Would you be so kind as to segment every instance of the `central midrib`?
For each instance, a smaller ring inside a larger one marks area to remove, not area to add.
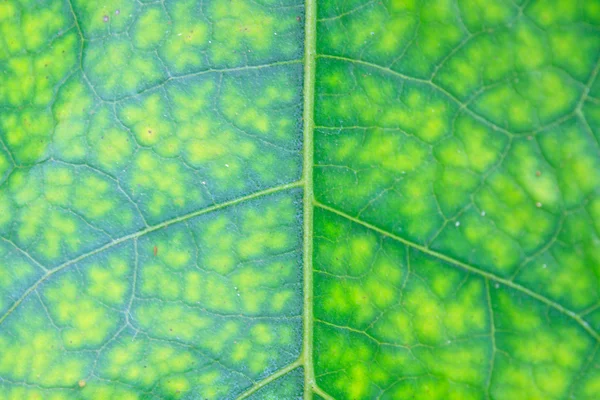
[[[313,137],[315,124],[314,117],[315,81],[316,57],[316,0],[305,0],[304,76],[303,85],[303,170],[302,180],[304,186],[303,209],[303,343],[301,361],[304,371],[304,399],[311,399],[316,386],[313,363],[313,244],[313,221],[314,199],[313,170],[314,163],[313,159],[314,147]]]

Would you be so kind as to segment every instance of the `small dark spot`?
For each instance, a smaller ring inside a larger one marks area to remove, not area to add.
[[[108,15],[104,15],[103,18],[103,20],[105,23],[109,21],[109,19]]]
[[[301,22],[301,17],[299,16],[297,16],[296,19],[298,22]]]
[[[171,328],[168,330],[171,332],[174,330]]]
[[[541,176],[541,172],[540,171],[536,171],[536,176],[539,176],[537,177]]]
[[[151,134],[152,134],[152,130],[148,130],[148,133]]]

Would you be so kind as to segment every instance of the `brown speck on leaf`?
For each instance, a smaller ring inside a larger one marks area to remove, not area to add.
[[[537,177],[541,176],[541,172],[540,171],[536,171],[536,176],[539,176]]]
[[[158,250],[157,246],[154,246],[153,251],[154,256],[157,256]]]
[[[84,388],[86,386],[86,382],[85,380],[81,380],[78,382],[78,386],[81,388]]]

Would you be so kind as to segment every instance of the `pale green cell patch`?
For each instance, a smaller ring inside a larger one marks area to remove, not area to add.
[[[596,243],[588,239],[580,243],[573,243],[568,246],[557,242],[553,243],[549,250],[524,266],[516,280],[524,283],[551,298],[576,310],[582,310],[594,305],[598,301],[600,289],[596,275],[598,271],[598,253],[600,246]]]
[[[94,104],[93,94],[89,88],[82,79],[81,75],[75,74],[72,78],[61,87],[57,95],[57,100],[53,105],[54,129],[54,133],[52,137],[53,149],[56,156],[66,161],[77,162],[84,161],[89,151],[86,135],[91,112]]]
[[[141,147],[153,147],[160,156],[167,157],[172,157],[177,156],[180,152],[179,142],[176,140],[170,140],[174,132],[174,126],[170,121],[170,117],[167,109],[161,91],[156,91],[151,94],[144,97],[140,100],[125,103],[118,112],[120,120],[135,135],[136,141]]]
[[[487,29],[499,27],[512,21],[518,12],[518,5],[501,0],[458,0],[458,4],[463,21],[471,32],[478,32]]]
[[[94,358],[93,353],[66,353],[63,349],[67,344],[61,334],[56,328],[38,297],[34,294],[17,312],[4,321],[0,335],[0,343],[3,349],[0,355],[0,373],[4,378],[13,382],[23,382],[44,387],[76,387],[78,381],[89,373]],[[20,393],[26,397],[29,395],[28,390]]]
[[[30,55],[22,54],[11,56],[5,62],[5,74],[0,92],[0,102],[7,105],[18,106],[43,107],[50,104],[55,93],[55,88],[76,66],[76,57],[73,51],[78,48],[79,41],[75,32],[67,31],[52,41],[52,45]],[[15,25],[14,29],[19,30]]]
[[[208,206],[210,198],[204,188],[196,186],[197,178],[193,170],[175,160],[165,159],[148,150],[142,150],[137,152],[132,163],[126,172],[124,182],[133,199],[138,203],[141,211],[149,222],[154,223],[182,213],[190,212],[199,207]]]
[[[18,225],[18,229],[11,231],[8,223],[3,226],[3,234],[44,263],[56,265],[76,254],[91,250],[100,243],[106,243],[109,239],[141,226],[139,213],[123,192],[115,188],[114,183],[110,178],[84,166],[75,166],[56,162],[23,170],[15,171],[10,177],[5,193],[10,201],[7,205],[9,221]],[[108,213],[119,218],[114,220],[105,219]]]
[[[88,130],[86,137],[88,145],[93,150],[87,153],[88,162],[96,167],[113,175],[120,175],[124,168],[129,162],[134,152],[138,147],[132,134],[118,119],[115,115],[114,111],[107,106],[102,106],[91,115]]]
[[[495,132],[484,124],[468,117],[464,113],[458,115],[454,123],[454,136],[449,138],[445,141],[440,142],[434,149],[434,154],[439,162],[445,166],[452,167],[461,168],[481,174],[488,170],[501,160],[502,154],[508,145],[508,138],[500,133]]]
[[[495,396],[506,398],[521,396],[529,398],[563,398],[580,370],[593,346],[591,339],[579,328],[574,326],[563,317],[557,316],[551,319],[547,318],[548,311],[542,305],[515,293],[496,288],[492,290],[492,303],[495,310],[494,321],[497,332],[496,337],[497,355],[493,372],[491,393]]]
[[[578,398],[586,400],[593,400],[600,389],[600,376],[599,372],[600,366],[600,358],[596,349],[594,357],[589,365],[588,369],[582,377],[579,384],[571,388],[570,392],[572,393]]]
[[[92,297],[98,299],[106,304],[115,305],[122,305],[125,303],[126,295],[130,293],[130,286],[127,280],[132,273],[130,259],[117,255],[113,255],[95,262],[86,267],[86,281],[88,286],[87,293]]]
[[[169,70],[179,74],[206,69],[210,64],[207,63],[205,54],[212,42],[211,37],[210,22],[206,17],[198,3],[191,1],[179,1],[166,4],[168,14],[172,25],[164,42],[160,47],[159,50],[161,56],[169,66]]]
[[[497,125],[507,126],[515,132],[530,132],[538,126],[547,124],[570,113],[575,106],[580,95],[580,91],[577,85],[574,85],[571,78],[563,72],[555,69],[544,69],[533,74],[527,74],[514,78],[510,83],[500,84],[485,91],[474,102],[473,108]]]
[[[160,55],[171,71],[177,74],[196,72],[211,68],[238,67],[246,65],[261,65],[277,61],[299,59],[302,51],[302,32],[303,24],[297,21],[296,17],[302,15],[302,4],[295,1],[286,1],[278,6],[241,1],[220,0],[202,4],[189,0],[165,4],[171,24],[165,41],[158,49]]]
[[[154,53],[136,50],[131,43],[124,38],[117,36],[112,36],[108,38],[92,41],[87,45],[83,62],[83,68],[98,95],[104,99],[116,99],[135,94],[158,84],[167,78],[167,74],[158,56]]]
[[[600,162],[598,158],[598,144],[586,126],[587,122],[572,120],[545,132],[539,136],[539,142],[542,153],[554,170],[565,208],[571,209],[581,205],[585,202],[585,198],[595,193],[600,184]]]
[[[589,71],[592,70],[596,60],[593,55],[598,53],[600,49],[600,40],[594,35],[590,35],[588,30],[584,28],[575,26],[569,26],[550,30],[549,35],[550,47],[553,55],[553,59],[555,63],[582,82],[587,82]]]
[[[163,5],[152,5],[143,8],[137,18],[132,28],[132,37],[134,46],[140,49],[149,50],[156,48],[163,40],[169,31],[169,16],[167,15]]]
[[[132,0],[110,0],[99,3],[82,0],[71,0],[72,11],[75,15],[83,34],[86,39],[95,39],[101,37],[105,37],[114,34],[123,33],[130,28],[135,17],[139,11],[140,5]]]
[[[267,144],[272,144],[285,149],[297,149],[294,145],[298,142],[297,127],[299,112],[297,105],[300,100],[300,94],[297,88],[300,84],[296,77],[296,69],[290,69],[289,71],[281,70],[274,74],[265,76],[255,75],[254,79],[227,79],[221,87],[222,94],[219,105],[225,120],[231,123],[245,133],[265,140]],[[289,109],[290,113],[280,112]]]
[[[2,130],[3,140],[9,150],[14,149],[10,152],[19,164],[32,164],[46,156],[47,148],[50,141],[50,136],[47,132],[51,132],[53,123],[51,113],[47,111],[29,108],[19,112],[2,113],[0,117],[0,126]]]
[[[0,104],[7,106],[0,117],[0,131],[2,141],[18,164],[31,164],[39,161],[47,155],[48,146],[55,126],[50,109],[59,86],[75,69],[77,59],[75,52],[79,44],[76,33],[68,30],[69,20],[62,20],[63,32],[51,41],[51,45],[28,54],[20,53],[17,49],[26,44],[20,42],[13,51],[7,48],[7,53],[0,52],[3,68],[2,79],[0,83]],[[0,22],[2,30],[7,37],[17,38],[27,33],[21,31],[25,28],[17,17],[16,21],[9,19]],[[63,7],[62,3],[55,2],[47,11],[51,13],[54,20],[61,21],[61,18],[50,11],[54,6]]]
[[[592,1],[580,8],[577,4],[564,0],[551,0],[543,2],[535,2],[525,9],[526,16],[530,18],[537,24],[546,29],[552,25],[556,26],[565,25],[576,22],[579,20],[596,22],[600,14],[597,8],[597,1]]]

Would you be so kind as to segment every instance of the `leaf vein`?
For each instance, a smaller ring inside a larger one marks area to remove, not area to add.
[[[556,302],[526,287],[507,279],[502,278],[492,273],[488,272],[429,248],[418,244],[396,235],[376,226],[347,214],[330,206],[315,201],[315,206],[340,216],[390,238],[410,247],[455,266],[493,281],[509,287],[541,302],[553,308],[563,314],[571,318],[596,340],[600,342],[600,334],[593,329],[580,315]]]

